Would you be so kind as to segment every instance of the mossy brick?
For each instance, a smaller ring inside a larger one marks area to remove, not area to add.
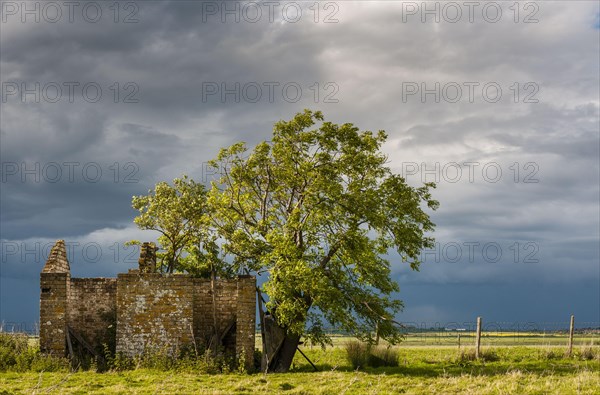
[[[70,278],[68,261],[62,251],[65,242],[58,241],[40,278],[41,283],[40,314],[41,319],[40,342],[44,351],[59,354],[65,352],[64,336],[67,324],[79,333],[90,343],[96,346],[111,336],[118,349],[131,356],[143,352],[145,346],[152,342],[159,347],[173,350],[196,339],[209,339],[212,330],[213,298],[210,279],[193,278],[185,274],[164,275],[159,273],[145,273],[140,270],[117,274],[117,278]],[[216,312],[221,331],[232,319],[236,322],[235,330],[225,337],[225,347],[239,356],[242,351],[251,358],[245,361],[249,368],[254,344],[255,307],[255,278],[243,276],[236,279],[216,280],[215,285]]]

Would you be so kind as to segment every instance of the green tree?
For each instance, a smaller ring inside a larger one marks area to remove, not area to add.
[[[211,165],[221,170],[220,178],[212,183],[208,201],[213,210],[212,220],[224,242],[223,249],[233,256],[232,266],[235,271],[270,275],[261,290],[268,296],[267,315],[261,314],[263,334],[263,369],[282,372],[288,370],[301,337],[325,344],[330,340],[323,331],[325,321],[350,332],[368,341],[373,341],[373,334],[394,343],[401,338],[394,316],[402,309],[402,302],[393,298],[393,293],[399,291],[398,285],[391,277],[390,262],[385,258],[394,248],[412,269],[418,270],[420,249],[433,247],[433,239],[425,235],[435,228],[424,208],[436,209],[439,203],[431,198],[432,182],[416,188],[410,186],[386,166],[387,158],[380,150],[386,139],[385,132],[362,132],[351,123],[339,125],[324,121],[322,113],[306,110],[289,121],[281,121],[275,124],[271,141],[258,144],[252,151],[242,142],[221,151]],[[275,323],[269,327],[271,317]]]
[[[170,273],[176,271],[185,272],[198,277],[211,278],[212,300],[212,351],[216,354],[218,347],[217,343],[221,338],[223,328],[219,328],[215,291],[215,283],[216,277],[233,277],[232,266],[227,264],[222,258],[218,244],[218,236],[210,225],[210,207],[207,203],[207,192],[204,186],[185,176],[174,180],[172,186],[165,182],[159,182],[146,196],[134,196],[131,205],[141,213],[133,220],[141,229],[152,230],[159,232],[158,242],[162,250],[156,255],[159,260],[161,270]],[[137,240],[131,244],[140,244]]]
[[[208,219],[207,192],[203,184],[199,184],[185,176],[174,180],[172,186],[165,182],[160,182],[146,195],[133,197],[132,206],[141,213],[133,220],[140,229],[153,230],[160,233],[158,240],[161,250],[157,255],[162,271],[170,273],[174,271],[187,271],[193,274],[201,274],[207,276],[213,268],[222,266],[216,242],[216,237],[208,226]]]

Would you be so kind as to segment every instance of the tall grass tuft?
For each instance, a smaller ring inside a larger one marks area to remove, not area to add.
[[[345,348],[348,360],[354,369],[363,368],[368,366],[373,367],[398,366],[399,360],[399,353],[397,349],[392,347],[374,346],[358,341],[350,341],[345,344]]]
[[[552,360],[561,359],[565,357],[565,352],[561,350],[556,350],[549,347],[547,347],[539,351],[539,359],[544,360]]]
[[[458,354],[454,362],[461,364],[466,362],[477,361],[475,350],[473,349],[462,349]],[[482,349],[480,351],[479,360],[485,362],[492,362],[500,360],[500,358],[496,351],[491,349]]]
[[[350,341],[345,344],[345,348],[348,360],[354,369],[366,367],[369,361],[370,349],[368,344],[357,341]]]
[[[582,360],[596,360],[600,362],[600,347],[591,345],[585,345],[587,346],[583,346],[576,352],[575,356]]]
[[[398,349],[390,346],[386,347],[382,346],[376,346],[371,348],[371,351],[369,357],[368,365],[374,367],[389,367],[398,366],[399,362],[399,353]]]

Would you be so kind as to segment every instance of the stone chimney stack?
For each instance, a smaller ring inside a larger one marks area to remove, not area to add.
[[[158,249],[154,243],[150,242],[144,242],[140,248],[140,257],[138,261],[140,273],[154,273],[157,271],[156,262],[156,252]]]

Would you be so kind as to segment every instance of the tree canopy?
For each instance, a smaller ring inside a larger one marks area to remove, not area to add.
[[[189,180],[175,186],[176,196],[164,185],[158,184],[155,193],[169,196],[161,203],[143,213],[135,222],[147,229],[168,229],[172,237],[163,232],[170,260],[177,259],[176,249],[194,239],[183,235],[203,231],[218,236],[223,252],[231,257],[225,264],[231,271],[240,273],[269,274],[261,289],[268,297],[267,309],[290,342],[281,352],[294,353],[301,335],[324,345],[329,339],[322,329],[329,324],[372,342],[374,334],[392,342],[400,340],[400,330],[393,317],[402,309],[402,303],[393,296],[400,286],[392,279],[389,255],[395,250],[412,269],[418,270],[420,250],[433,247],[433,239],[427,234],[435,229],[426,210],[439,207],[429,191],[436,185],[427,183],[420,187],[410,187],[401,176],[392,172],[381,149],[387,137],[385,132],[361,131],[351,123],[337,124],[325,121],[322,112],[306,110],[288,121],[275,123],[271,140],[262,142],[251,149],[242,142],[222,150],[210,164],[221,171],[219,179],[212,182],[208,191]],[[152,203],[141,197],[134,199],[134,207],[152,207]],[[291,360],[289,355],[280,358],[279,370],[286,370]]]
[[[165,272],[184,271],[206,277],[214,270],[222,274],[226,271],[216,240],[218,235],[210,228],[209,213],[210,209],[207,204],[207,192],[204,186],[185,176],[174,180],[172,186],[165,182],[159,182],[146,196],[133,196],[132,206],[141,213],[133,220],[141,229],[152,230],[159,232],[158,242],[162,249],[157,254],[161,270]],[[139,244],[135,239],[131,244]]]

